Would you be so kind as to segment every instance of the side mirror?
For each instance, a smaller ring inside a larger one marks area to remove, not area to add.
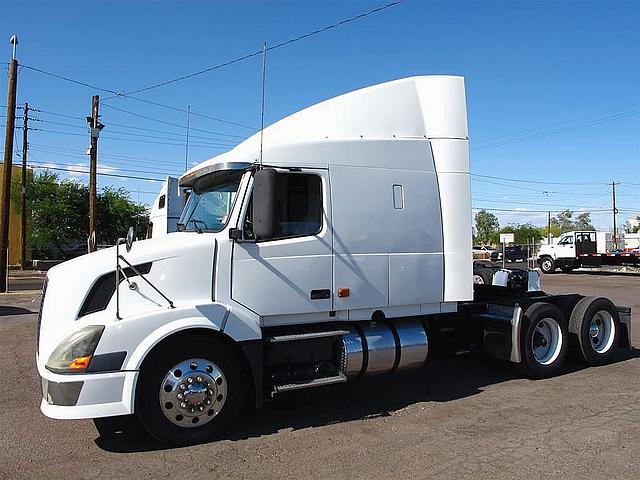
[[[127,234],[125,242],[126,244],[126,249],[128,253],[131,250],[133,241],[134,241],[134,231],[133,227],[130,227]]]
[[[262,240],[274,238],[276,223],[276,200],[277,172],[273,169],[261,169],[256,172],[254,176],[253,189],[253,204],[252,208],[253,230],[256,240]]]

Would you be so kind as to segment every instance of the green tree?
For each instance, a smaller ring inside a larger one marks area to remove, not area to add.
[[[61,258],[66,258],[65,249],[71,245],[86,242],[88,227],[88,186],[76,180],[62,179],[55,173],[45,171],[28,176],[27,191],[27,233],[28,245],[42,258],[48,258],[48,253],[52,248]],[[125,236],[129,226],[145,228],[148,221],[146,208],[131,201],[127,191],[122,188],[116,189],[107,186],[98,196],[97,215],[98,244],[114,244],[117,238]],[[14,179],[12,190],[12,200],[15,208],[19,208],[21,189],[19,179]]]
[[[499,227],[498,218],[494,215],[483,209],[476,213],[475,218],[475,228],[477,233],[476,237],[479,242],[485,244],[489,243],[494,233],[498,231]]]
[[[535,226],[530,223],[523,224],[511,224],[504,227],[492,235],[491,242],[497,244],[499,243],[499,235],[502,233],[514,233],[514,243],[520,245],[529,243],[532,239],[536,242],[542,238],[540,228]]]
[[[98,212],[97,224],[98,240],[100,244],[115,244],[118,238],[125,236],[129,227],[133,227],[137,231],[146,230],[148,223],[148,212],[144,206],[131,201],[128,191],[122,188],[105,187],[102,192],[98,195],[98,204],[97,208]]]
[[[591,223],[590,213],[589,212],[578,214],[574,223],[574,230],[595,230],[595,227]]]
[[[569,231],[574,230],[574,223],[572,219],[573,213],[572,211],[568,209],[559,213],[554,217],[551,218],[551,226],[558,228],[560,233],[568,232]]]

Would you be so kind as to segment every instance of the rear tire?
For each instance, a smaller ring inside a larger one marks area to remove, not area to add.
[[[246,389],[240,363],[232,351],[221,342],[203,336],[189,335],[164,344],[150,355],[142,366],[136,392],[136,415],[146,430],[154,437],[164,443],[183,445],[212,441],[224,433],[239,414],[243,406]]]
[[[585,297],[578,302],[573,309],[570,316],[569,327],[572,343],[571,348],[574,355],[588,365],[601,365],[609,362],[617,346],[620,330],[620,324],[618,310],[611,301],[602,297]]]
[[[556,268],[554,260],[550,257],[546,256],[541,259],[540,263],[540,267],[543,273],[548,274],[552,274],[555,270]]]
[[[493,278],[493,270],[485,268],[474,270],[473,277],[474,284],[480,284],[491,285]]]
[[[521,368],[526,375],[532,378],[547,378],[556,375],[566,358],[568,347],[568,331],[565,318],[559,308],[549,303],[538,302],[528,307],[523,316],[523,334],[520,340],[522,356]]]

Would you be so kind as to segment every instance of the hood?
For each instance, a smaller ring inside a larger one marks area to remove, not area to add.
[[[49,270],[47,277],[47,289],[41,308],[40,340],[39,349],[40,355],[46,359],[56,345],[72,331],[87,325],[112,323],[116,321],[115,273],[116,267],[116,247],[111,247],[67,261]],[[135,242],[128,253],[124,245],[120,245],[120,253],[131,265],[144,267],[145,277],[178,307],[183,304],[210,303],[213,297],[213,272],[216,244],[216,233],[176,232],[157,238]],[[135,289],[128,288],[129,284],[123,279],[119,285],[121,319],[168,307],[168,302],[143,280],[130,270],[126,273],[136,285]],[[125,262],[120,262],[121,267],[126,270],[128,266]]]

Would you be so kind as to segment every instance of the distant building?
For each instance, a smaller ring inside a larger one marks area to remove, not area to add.
[[[21,242],[20,233],[20,226],[19,203],[17,204],[11,201],[9,217],[9,239],[8,243],[9,247],[8,252],[8,259],[9,265],[20,265],[20,259]],[[12,179],[20,179],[22,170],[21,166],[13,165],[12,170]],[[2,185],[4,180],[4,172],[3,163],[0,163],[0,185]],[[27,247],[27,257],[30,258],[30,249]]]

